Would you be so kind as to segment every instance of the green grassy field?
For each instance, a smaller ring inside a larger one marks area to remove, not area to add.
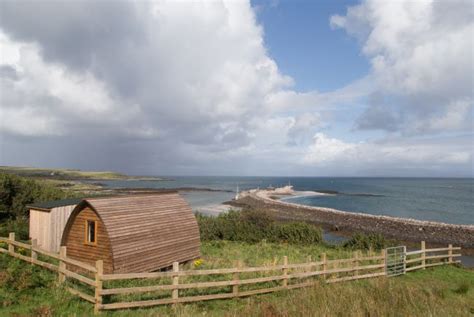
[[[342,316],[474,316],[474,272],[459,267],[447,266],[409,273],[403,276],[388,278],[379,278],[333,284],[318,284],[310,288],[286,291],[237,299],[212,301],[172,306],[160,306],[151,308],[103,312],[102,316]],[[73,296],[60,287],[55,286],[56,275],[47,271],[10,258],[5,255],[0,255],[0,316],[82,316],[94,314],[92,305]],[[309,254],[317,259],[321,252],[326,252],[330,258],[341,258],[349,255],[347,250],[322,245],[310,246],[300,246],[260,242],[256,244],[224,241],[203,242],[202,249],[203,268],[231,267],[238,258],[248,266],[269,264],[285,255],[293,262],[304,262]]]

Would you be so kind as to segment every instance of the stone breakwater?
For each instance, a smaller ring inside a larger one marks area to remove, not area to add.
[[[310,222],[319,224],[334,229],[353,232],[358,231],[369,233],[379,233],[389,238],[406,241],[424,241],[436,244],[451,244],[469,249],[474,249],[474,225],[458,225],[404,218],[349,212],[328,208],[320,207],[306,206],[277,200],[270,198],[272,192],[262,191],[253,191],[244,193],[235,204],[266,210],[272,214],[276,218],[282,220],[304,220]]]

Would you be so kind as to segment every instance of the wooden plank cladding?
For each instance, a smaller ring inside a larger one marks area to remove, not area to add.
[[[89,207],[84,207],[76,216],[70,226],[65,233],[65,242],[64,244],[67,248],[68,257],[70,257],[79,261],[94,265],[96,260],[104,260],[104,271],[108,273],[113,273],[113,262],[111,254],[111,248],[108,236],[104,224],[93,210]],[[86,219],[87,220],[97,221],[97,239],[98,243],[95,245],[84,244]]]
[[[71,214],[76,205],[69,205],[65,206],[60,206],[50,209],[50,210],[30,208],[29,233],[31,239],[36,239],[39,247],[47,251],[54,252],[59,252],[60,244],[64,229]]]
[[[198,225],[191,209],[182,197],[176,192],[158,194],[105,197],[85,199],[76,206],[66,226],[61,244],[67,247],[69,257],[88,263],[92,265],[98,260],[104,260],[104,273],[132,273],[149,272],[170,266],[175,262],[184,262],[200,257],[200,241]],[[91,234],[86,227],[88,222],[94,221],[98,224],[95,230],[89,229],[97,234],[96,241],[92,243],[86,241]]]

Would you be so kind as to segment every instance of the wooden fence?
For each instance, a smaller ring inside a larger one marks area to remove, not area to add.
[[[94,304],[96,311],[150,306],[242,297],[310,286],[316,283],[331,283],[383,276],[387,276],[387,258],[386,249],[376,254],[371,253],[364,255],[357,251],[350,259],[328,259],[324,252],[317,261],[312,261],[309,257],[306,263],[289,263],[288,258],[283,256],[282,263],[259,267],[245,267],[239,262],[232,268],[197,270],[181,270],[177,262],[173,263],[172,271],[162,272],[118,274],[103,274],[103,263],[100,259],[95,266],[89,265],[67,257],[65,247],[61,248],[60,254],[50,253],[37,248],[33,239],[32,245],[15,241],[15,236],[12,232],[8,238],[0,238],[0,242],[6,242],[8,249],[0,248],[0,252],[43,267],[58,272],[58,283],[67,283],[66,287],[72,293]],[[402,257],[404,273],[428,267],[446,264],[459,263],[455,258],[462,254],[452,252],[462,248],[450,245],[446,248],[426,249],[423,241],[420,250],[405,252]],[[48,262],[42,258],[54,259],[55,263]],[[20,254],[29,251],[29,255]],[[19,253],[14,249],[19,247]]]
[[[97,279],[100,275],[100,269],[102,261],[97,261],[96,266],[81,262],[66,256],[66,247],[61,247],[59,254],[46,251],[36,246],[36,240],[32,240],[30,244],[23,243],[15,240],[15,233],[10,233],[8,238],[0,238],[0,243],[4,242],[8,245],[8,249],[0,248],[0,253],[5,253],[11,256],[56,272],[58,272],[58,283],[64,283],[67,278],[75,281],[76,284],[67,285],[67,289],[72,293],[92,303],[96,304],[97,298],[88,294],[74,286],[81,286],[92,289],[96,288],[97,284]],[[92,275],[97,278],[91,278]]]

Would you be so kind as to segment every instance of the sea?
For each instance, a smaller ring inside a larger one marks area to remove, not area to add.
[[[165,180],[122,180],[100,181],[106,186],[113,188],[187,188],[210,189],[218,191],[189,191],[183,192],[184,197],[195,211],[211,214],[216,214],[227,209],[221,207],[221,203],[233,199],[237,191],[257,188],[278,187],[290,184],[298,191],[315,191],[323,194],[311,196],[298,196],[285,199],[290,202],[311,206],[329,207],[334,209],[378,215],[383,215],[456,224],[474,224],[474,178],[368,178],[324,177],[249,177],[167,176]]]

